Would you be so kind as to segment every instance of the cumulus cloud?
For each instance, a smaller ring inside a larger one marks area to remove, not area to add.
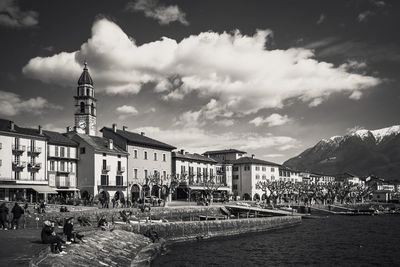
[[[358,17],[358,21],[361,22],[367,22],[368,18],[372,16],[373,14],[374,16],[374,12],[368,10],[366,11],[365,11],[359,14]]]
[[[322,13],[319,18],[317,22],[318,25],[323,23],[324,22],[326,18],[325,14]]]
[[[138,113],[137,109],[133,106],[128,105],[124,105],[116,108],[116,113],[120,115],[117,117],[121,120],[122,120],[128,117],[137,115]]]
[[[222,126],[228,127],[233,125],[234,124],[234,120],[230,119],[223,119],[215,121],[216,124]]]
[[[268,158],[275,158],[284,157],[285,155],[284,154],[280,154],[276,153],[277,154],[267,154],[263,155],[263,157]]]
[[[26,11],[22,11],[18,5],[17,0],[0,0],[0,25],[3,26],[15,28],[21,28],[30,27],[34,26],[38,24],[38,19],[39,15],[38,12],[30,10]]]
[[[94,22],[91,38],[81,46],[80,50],[73,52],[64,52],[48,57],[33,57],[23,69],[25,75],[45,82],[68,86],[77,80],[82,68],[81,63],[86,59],[90,64],[89,69],[94,80],[97,92],[104,92],[108,94],[137,94],[147,82],[155,85],[153,90],[169,101],[182,99],[189,94],[196,94],[200,97],[210,101],[208,106],[200,110],[201,117],[214,119],[218,116],[227,118],[232,114],[250,114],[264,108],[282,108],[287,99],[298,99],[313,106],[321,103],[332,94],[341,93],[349,96],[355,91],[361,92],[375,86],[382,81],[378,78],[362,74],[353,73],[345,68],[315,59],[314,51],[306,48],[266,49],[272,34],[271,30],[257,30],[253,36],[244,35],[237,31],[229,33],[204,32],[187,37],[180,41],[164,37],[160,40],[139,45],[130,37],[125,34],[119,26],[105,18]]]
[[[39,97],[32,98],[28,99],[21,99],[20,96],[14,93],[4,91],[0,91],[0,115],[5,116],[15,116],[22,113],[32,113],[36,115],[41,114],[44,110],[49,109],[61,110],[63,107],[49,103],[45,98]]]
[[[221,149],[229,147],[234,147],[241,150],[250,150],[267,148],[270,149],[274,148],[280,151],[288,150],[289,149],[299,147],[300,143],[299,141],[291,137],[283,136],[274,136],[269,134],[263,135],[254,133],[238,134],[240,133],[227,132],[220,134],[209,132],[199,128],[191,127],[172,129],[161,129],[158,127],[141,127],[134,130],[136,132],[145,132],[147,137],[148,136],[167,143],[182,148],[198,153],[203,153],[208,150]]]
[[[258,127],[259,126],[266,124],[271,127],[283,125],[291,121],[291,120],[287,115],[283,115],[283,116],[277,113],[274,113],[269,116],[264,118],[264,117],[259,116],[248,122]]]
[[[184,25],[189,25],[189,23],[186,19],[186,14],[176,5],[164,6],[166,5],[161,4],[156,0],[138,0],[133,2],[129,2],[126,7],[126,10],[130,11],[139,12],[137,11],[144,12],[145,16],[152,18],[158,21],[162,25],[167,25],[175,21],[179,22]]]

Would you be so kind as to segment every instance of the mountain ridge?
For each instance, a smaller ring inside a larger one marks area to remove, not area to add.
[[[313,146],[307,149],[298,155],[284,162],[283,165],[288,167],[306,171],[334,174],[350,172],[360,176],[365,176],[373,174],[389,180],[400,179],[400,125],[394,125],[392,126],[374,130],[360,129],[354,130],[343,136],[333,136],[327,139],[323,139]]]

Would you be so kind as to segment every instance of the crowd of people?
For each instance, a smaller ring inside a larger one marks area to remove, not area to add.
[[[7,207],[6,203],[3,202],[0,206],[0,225],[2,230],[6,230],[10,229],[15,230],[19,229],[20,225],[20,221],[23,214],[25,213],[26,209],[21,207],[17,202],[14,205],[11,209],[11,210]]]

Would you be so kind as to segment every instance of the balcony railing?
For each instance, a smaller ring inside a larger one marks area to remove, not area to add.
[[[56,171],[58,172],[56,173],[61,174],[67,174],[71,173],[71,170],[69,169],[61,169]]]
[[[125,167],[120,167],[117,171],[118,174],[121,174],[125,172]]]
[[[40,170],[42,166],[42,164],[40,163],[28,163],[28,170],[32,172],[36,172]]]
[[[26,166],[26,162],[15,162],[15,160],[12,164],[13,170],[15,171],[19,171],[23,170]]]
[[[26,151],[26,146],[18,145],[13,145],[12,148],[13,153],[17,154],[21,154]]]
[[[28,154],[33,155],[38,155],[42,152],[40,147],[30,147],[32,146],[28,147]]]
[[[105,165],[107,166],[102,166],[102,171],[103,175],[104,173],[108,173],[111,169],[111,166],[109,165]]]

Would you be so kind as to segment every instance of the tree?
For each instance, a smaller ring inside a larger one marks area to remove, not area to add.
[[[201,183],[200,183],[203,188],[204,192],[206,195],[210,200],[210,204],[214,203],[213,202],[213,197],[214,193],[218,191],[218,189],[223,185],[216,180],[216,176],[212,175],[209,176],[207,176],[203,177],[203,179]]]
[[[373,190],[373,188],[365,184],[359,184],[352,188],[355,193],[355,197],[356,197],[355,201],[359,201],[362,203],[364,203],[365,198],[370,196],[372,194]]]

